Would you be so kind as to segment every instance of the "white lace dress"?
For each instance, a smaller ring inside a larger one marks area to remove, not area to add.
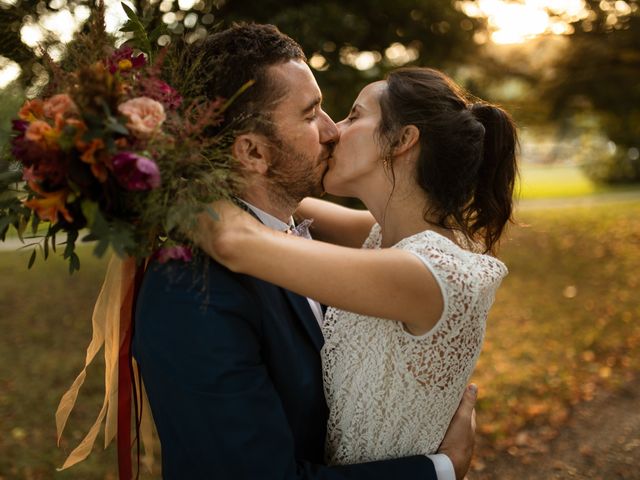
[[[325,344],[322,350],[323,377],[327,401],[330,410],[326,443],[326,459],[329,464],[346,464],[436,452],[473,371],[482,346],[487,315],[498,287],[507,270],[503,263],[493,257],[464,250],[448,239],[432,231],[425,231],[404,239],[392,247],[409,251],[420,258],[439,283],[444,299],[444,312],[434,328],[423,336],[413,336],[405,330],[400,322],[370,317],[332,308],[327,311],[323,327]],[[379,249],[381,244],[380,226],[375,224],[362,248]]]

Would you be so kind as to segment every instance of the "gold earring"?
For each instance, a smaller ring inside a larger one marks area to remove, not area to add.
[[[389,169],[389,158],[387,157],[386,156],[383,160],[383,167],[386,171],[387,170]]]

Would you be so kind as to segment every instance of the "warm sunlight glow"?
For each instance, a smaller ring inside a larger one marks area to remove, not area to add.
[[[489,26],[491,41],[498,44],[508,44],[521,43],[544,33],[557,34],[566,34],[572,32],[571,22],[586,18],[588,12],[584,0],[527,0],[517,3],[506,0],[478,0],[461,2],[461,7],[468,16],[486,18]],[[553,17],[549,14],[558,15]]]
[[[382,58],[382,55],[376,51],[359,51],[353,47],[345,47],[340,50],[340,59],[341,63],[349,65],[359,70],[364,71],[368,70],[375,66]]]
[[[68,43],[80,26],[90,15],[90,9],[85,5],[78,5],[72,14],[68,8],[62,8],[58,11],[45,14],[41,16],[38,23],[34,22],[25,23],[21,30],[21,37],[23,42],[30,47],[34,47],[43,41],[46,36],[51,35],[63,43]],[[116,33],[122,25],[126,22],[127,18],[125,13],[122,8],[119,0],[106,0],[105,22],[107,31],[111,33]]]
[[[385,50],[385,56],[392,65],[397,66],[401,66],[406,64],[418,58],[420,56],[416,48],[410,47],[406,47],[400,43],[394,43]]]
[[[21,70],[18,64],[4,57],[0,56],[0,89],[3,89],[7,86],[12,82],[17,79],[21,72]]]

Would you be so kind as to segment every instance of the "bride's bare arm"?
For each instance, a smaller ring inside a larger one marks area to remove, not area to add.
[[[309,240],[269,229],[230,203],[222,203],[213,207],[221,220],[217,221],[205,214],[200,217],[199,244],[207,253],[233,271],[257,277],[328,305],[366,315],[402,321],[411,333],[418,335],[428,332],[436,323],[442,314],[444,303],[437,281],[420,260],[409,252],[396,249],[369,250],[344,247],[318,241]]]
[[[316,239],[339,245],[357,248],[361,247],[375,222],[374,217],[366,210],[359,210],[348,208],[326,201],[308,197],[301,202],[295,213],[296,221],[309,218],[314,219],[311,229],[312,236]]]

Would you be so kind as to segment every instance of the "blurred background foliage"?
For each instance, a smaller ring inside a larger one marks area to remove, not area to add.
[[[481,385],[479,454],[469,478],[526,478],[514,473],[514,458],[543,465],[557,449],[553,441],[566,426],[576,405],[591,401],[602,390],[614,392],[623,385],[638,385],[640,334],[640,302],[638,298],[640,250],[640,4],[639,0],[367,0],[332,1],[280,0],[128,0],[152,27],[165,24],[168,32],[157,40],[163,45],[181,38],[190,43],[232,22],[244,20],[273,23],[301,43],[325,96],[325,109],[337,120],[346,115],[361,86],[402,65],[423,65],[442,69],[477,96],[504,105],[520,124],[522,172],[517,217],[520,222],[509,234],[500,255],[510,269],[489,319],[485,346],[474,378]],[[99,372],[89,379],[61,452],[55,446],[53,414],[60,396],[80,368],[89,333],[90,314],[105,268],[105,261],[92,258],[86,245],[82,271],[70,278],[61,259],[55,258],[27,273],[28,252],[0,251],[0,328],[4,333],[0,345],[0,478],[115,479],[115,449],[99,453],[71,471],[53,473],[96,416],[103,393]],[[42,64],[42,51],[60,61],[89,16],[91,2],[83,0],[0,0],[0,149],[7,149],[10,121],[24,99],[36,95],[49,80]],[[626,446],[614,445],[614,478],[636,478],[640,435]],[[125,20],[118,1],[107,1],[107,29],[115,33]],[[606,438],[618,439],[618,424],[610,424],[611,432],[598,432],[598,461],[606,460]],[[592,460],[577,478],[611,478]],[[559,469],[557,478],[575,477],[575,470]],[[630,412],[618,412],[621,425],[627,425]],[[622,455],[637,459],[625,464]]]
[[[325,96],[326,111],[337,119],[344,117],[362,86],[400,65],[424,65],[442,69],[477,96],[506,105],[525,130],[524,160],[535,163],[572,162],[585,166],[585,171],[596,181],[619,183],[640,181],[640,9],[637,0],[620,1],[572,0],[551,1],[537,0],[492,1],[486,0],[396,0],[326,1],[296,0],[135,0],[127,2],[146,18],[152,28],[165,23],[168,32],[157,41],[163,45],[180,36],[190,42],[235,21],[274,23],[302,44]],[[62,58],[76,31],[81,30],[89,14],[90,0],[53,0],[47,1],[0,0],[0,68],[6,78],[17,77],[10,88],[1,92],[0,132],[6,132],[8,115],[16,103],[3,101],[8,97],[33,96],[49,80],[40,60],[44,49],[55,59]],[[123,19],[118,1],[108,1],[107,28],[114,32]],[[558,144],[569,145],[569,153],[561,147],[546,149],[549,139]],[[588,159],[579,156],[582,149],[595,151]]]

